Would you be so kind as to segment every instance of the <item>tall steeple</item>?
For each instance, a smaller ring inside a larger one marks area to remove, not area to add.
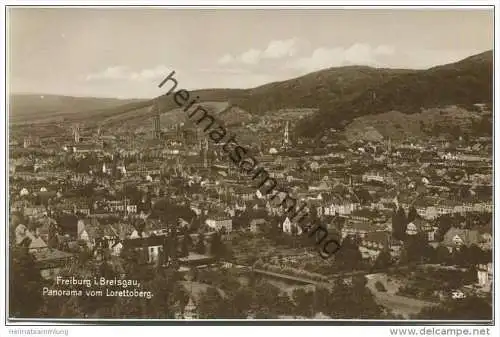
[[[160,112],[158,99],[157,101],[156,99],[155,101],[152,107],[151,106],[151,111],[154,115],[153,120],[153,137],[156,139],[160,139],[161,135],[160,113]]]
[[[202,147],[203,157],[203,167],[206,168],[208,167],[208,155],[209,147],[208,140],[205,139],[203,143],[203,149]]]
[[[288,149],[290,145],[289,134],[289,122],[287,121],[285,126],[283,142],[282,146],[284,149]]]
[[[72,128],[72,130],[75,144],[80,142],[80,125],[78,124],[74,124]]]

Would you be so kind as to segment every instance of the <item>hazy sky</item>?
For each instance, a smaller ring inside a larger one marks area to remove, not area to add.
[[[324,68],[355,64],[396,68],[424,68],[456,61],[479,52],[493,49],[493,11],[464,9],[400,10],[353,10],[217,9],[171,9],[159,8],[85,9],[77,8],[31,9],[10,9],[9,25],[10,43],[10,83],[12,92],[50,93],[80,96],[119,97],[152,97],[163,93],[156,85],[174,69],[180,86],[188,89],[205,88],[246,88],[294,77]]]

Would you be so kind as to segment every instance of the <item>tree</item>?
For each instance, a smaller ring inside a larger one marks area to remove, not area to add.
[[[405,233],[406,231],[407,220],[404,209],[401,206],[397,211],[395,211],[392,217],[392,229],[393,237],[398,240],[404,240],[406,235]]]
[[[214,256],[218,259],[225,257],[226,257],[227,253],[227,251],[226,247],[223,242],[222,242],[220,233],[216,232],[212,237],[212,240],[210,248],[210,254]]]
[[[440,245],[436,249],[435,258],[435,262],[444,264],[448,264],[450,263],[451,255],[448,249],[448,248],[445,247]]]
[[[205,254],[206,250],[205,243],[205,237],[203,233],[200,233],[198,236],[198,240],[195,249],[196,253],[201,254]]]
[[[332,303],[332,296],[330,291],[328,288],[322,287],[317,286],[314,293],[314,310],[316,314],[318,312],[327,313],[329,308],[335,303]]]
[[[179,283],[181,277],[175,268],[169,267],[165,269],[158,270],[152,274],[150,278],[141,280],[141,289],[145,291],[152,291],[152,297],[147,299],[138,297],[118,297],[111,311],[113,317],[119,317],[133,319],[133,318],[164,319],[171,319],[175,318],[175,313],[180,311],[184,308],[183,304],[185,300],[184,290]],[[130,279],[138,279],[131,275],[126,276]]]
[[[198,305],[198,310],[200,318],[207,319],[214,319],[223,317],[227,315],[227,307],[221,295],[217,289],[213,287],[209,287],[201,296]]]
[[[48,237],[48,241],[47,243],[48,247],[54,249],[58,247],[59,241],[57,235],[57,227],[55,223],[51,222],[50,222],[49,226]]]
[[[355,192],[357,197],[358,197],[362,205],[369,205],[373,200],[373,199],[368,190],[364,188],[358,188]]]
[[[140,238],[141,237],[142,237],[146,226],[146,222],[142,219],[134,219],[132,223],[132,225],[136,231]]]
[[[142,193],[136,186],[132,185],[126,185],[123,190],[123,193],[126,198],[130,199],[131,203],[136,204],[141,201],[142,195]]]
[[[452,218],[447,214],[441,216],[437,219],[438,225],[438,229],[436,234],[436,238],[438,241],[442,241],[444,237],[444,236],[452,226]]]
[[[68,234],[73,237],[77,237],[77,227],[78,219],[75,215],[71,214],[61,214],[61,216],[56,219],[58,225],[61,230],[61,234]]]
[[[275,317],[278,313],[276,305],[276,300],[280,294],[280,289],[273,285],[267,282],[258,282],[254,287],[254,291],[252,301],[252,311],[259,313],[265,313],[271,317]]]
[[[471,248],[467,247],[466,245],[462,245],[462,246],[455,248],[452,253],[452,258],[453,264],[465,267],[471,265]],[[476,249],[472,248],[473,249],[472,253],[475,254],[474,250]]]
[[[191,248],[192,242],[190,235],[186,232],[185,231],[181,244],[181,256],[183,257],[187,257],[189,254],[189,249]]]
[[[353,276],[352,282],[352,286],[347,286],[340,277],[336,282],[330,296],[331,300],[328,310],[324,313],[332,317],[348,319],[359,318],[374,319],[379,318],[383,318],[383,308],[376,303],[370,290],[366,287],[367,281],[364,276]]]
[[[302,158],[300,158],[297,160],[296,167],[299,171],[303,171],[305,170],[304,168],[306,163],[304,159]]]
[[[10,255],[11,259],[10,266],[9,289],[9,312],[11,317],[22,318],[36,317],[37,312],[43,303],[43,299],[41,295],[41,289],[43,285],[43,280],[38,269],[35,265],[35,258],[29,253],[28,249],[31,239],[25,239],[25,245],[18,247],[12,247]]]
[[[175,230],[170,230],[167,236],[166,237],[164,248],[165,252],[165,256],[167,257],[169,261],[174,260],[178,258],[178,241],[177,234]]]
[[[170,200],[166,199],[157,200],[152,208],[151,218],[159,219],[166,223],[171,222],[175,219],[181,218],[189,223],[197,216],[191,209],[186,206],[176,205],[178,204],[173,204]]]
[[[118,287],[105,287],[100,285],[92,284],[90,289],[88,285],[73,285],[70,290],[82,291],[82,296],[62,297],[53,297],[51,296],[44,298],[44,304],[40,314],[47,317],[79,318],[92,317],[109,318],[113,317],[111,308],[114,307],[117,298],[105,296],[87,296],[85,292],[91,290],[95,291],[118,290]],[[103,277],[111,279],[117,275],[114,268],[107,260],[99,264],[94,261],[86,254],[88,252],[82,252],[78,257],[60,271],[59,276],[63,278],[73,278],[83,280],[91,280]],[[48,286],[55,289],[64,289],[54,283]]]
[[[356,239],[348,236],[342,240],[341,249],[336,253],[335,258],[335,264],[339,266],[337,267],[342,270],[354,270],[359,269],[362,265],[363,259],[361,253],[359,249],[359,245]]]
[[[428,245],[425,234],[421,232],[414,235],[408,235],[404,245],[406,249],[407,257],[407,262],[415,262],[420,263],[424,261],[429,255],[429,249],[432,248]]]
[[[284,292],[280,293],[276,299],[275,308],[275,312],[280,315],[288,315],[293,314],[294,310],[293,312],[294,307],[292,302],[287,292],[283,293]]]
[[[488,258],[485,252],[475,244],[472,244],[469,248],[468,250],[467,263],[472,266],[483,263],[487,263],[488,262],[492,260]]]
[[[407,222],[409,223],[413,221],[418,218],[418,214],[416,208],[412,205],[409,209]]]
[[[341,217],[337,214],[335,214],[335,217],[333,221],[333,224],[336,230],[340,233],[345,225],[346,219]]]
[[[387,249],[383,249],[378,255],[374,262],[373,268],[376,270],[380,269],[384,270],[391,266],[392,262],[392,258],[389,250]]]
[[[232,318],[246,319],[251,306],[252,300],[252,292],[245,288],[240,288],[233,293],[228,301],[229,305],[229,317]]]
[[[256,313],[255,318],[258,319],[276,319],[278,318],[277,315],[273,314],[267,309],[263,309],[263,310]]]
[[[313,306],[314,302],[314,296],[313,292],[308,292],[302,288],[298,288],[293,291],[292,296],[294,302],[296,306],[296,311],[299,315],[307,317],[312,317],[314,314],[314,310]]]
[[[174,289],[173,296],[173,298],[176,303],[178,303],[178,306],[182,313],[184,313],[184,309],[188,303],[190,298],[189,294],[184,287],[179,284],[178,283]]]
[[[425,307],[413,318],[418,319],[447,320],[492,320],[492,311],[491,298],[489,299],[471,296],[463,299],[449,299],[437,306]]]

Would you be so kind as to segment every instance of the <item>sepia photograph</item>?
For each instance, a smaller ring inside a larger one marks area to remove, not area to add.
[[[494,34],[494,7],[327,7],[270,7],[248,8],[235,5],[226,7],[98,6],[8,6],[6,10],[6,150],[5,301],[7,322],[76,322],[80,324],[121,320],[140,321],[264,323],[358,324],[365,321],[379,324],[461,322],[476,326],[454,334],[488,336],[494,320],[494,174],[493,170]],[[411,331],[391,331],[391,335],[447,335],[436,330],[419,332],[419,326]]]

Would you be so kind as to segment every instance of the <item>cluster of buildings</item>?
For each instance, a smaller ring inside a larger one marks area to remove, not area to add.
[[[73,127],[72,134],[47,136],[34,142],[30,136],[11,142],[10,187],[11,227],[19,239],[26,235],[31,238],[30,250],[34,252],[45,277],[53,277],[61,266],[81,246],[105,248],[113,256],[119,256],[124,248],[144,247],[146,263],[156,263],[168,236],[181,218],[183,232],[178,235],[190,235],[194,243],[202,236],[208,248],[213,233],[221,233],[224,240],[231,240],[231,233],[250,232],[256,235],[265,235],[269,226],[276,226],[286,235],[301,235],[294,223],[282,213],[281,207],[257,191],[217,147],[211,144],[201,132],[183,125],[162,129],[158,112],[153,119],[151,133],[110,132],[108,136],[100,129],[85,130],[81,125]],[[330,230],[338,231],[340,237],[357,236],[360,241],[359,249],[366,260],[375,260],[382,250],[389,249],[393,258],[398,260],[402,244],[392,237],[392,217],[396,209],[416,210],[417,216],[405,227],[408,236],[424,233],[427,243],[433,247],[444,246],[450,249],[463,245],[476,245],[486,252],[492,249],[492,140],[483,138],[460,141],[433,139],[417,142],[347,143],[336,140],[335,133],[321,144],[303,139],[295,139],[290,135],[291,121],[267,121],[238,126],[238,132],[259,133],[260,144],[248,144],[257,151],[259,161],[276,180],[320,218]],[[491,282],[491,262],[478,265],[478,283],[485,286]],[[156,207],[165,200],[177,210],[164,217],[154,217]],[[210,254],[197,254],[191,249],[197,265],[210,263]],[[445,216],[451,219],[446,232],[439,235],[440,219]],[[139,222],[144,230],[137,230]]]

